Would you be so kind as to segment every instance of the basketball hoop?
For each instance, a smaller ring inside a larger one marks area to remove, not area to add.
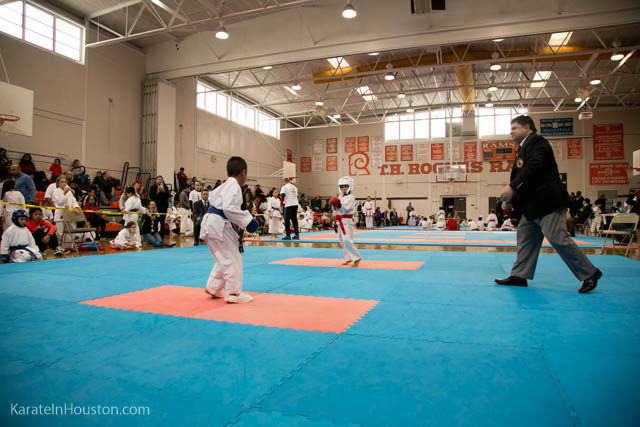
[[[5,122],[16,122],[20,120],[20,117],[18,116],[7,114],[0,114],[0,128],[4,123]]]

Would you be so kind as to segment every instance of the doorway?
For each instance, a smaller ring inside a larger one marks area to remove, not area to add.
[[[466,218],[466,197],[442,197],[442,205],[447,215],[451,214],[455,218],[456,216],[460,219]]]

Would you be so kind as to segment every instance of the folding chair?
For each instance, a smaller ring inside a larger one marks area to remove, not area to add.
[[[66,209],[63,213],[64,228],[62,236],[62,242],[65,242],[65,237],[68,237],[73,244],[74,249],[76,249],[84,244],[85,242],[75,243],[73,236],[75,234],[79,234],[83,235],[88,232],[96,232],[98,229],[91,227],[85,227],[77,228],[77,222],[86,222],[86,219],[83,213],[76,210],[66,211]],[[96,243],[92,238],[92,243],[96,245]]]
[[[618,214],[612,218],[608,230],[600,231],[601,235],[605,236],[605,240],[603,243],[601,253],[604,253],[605,246],[608,239],[611,238],[612,245],[615,253],[616,247],[614,236],[621,236],[620,244],[624,245],[625,239],[629,239],[625,253],[626,257],[631,247],[631,243],[635,240],[638,241],[637,235],[639,215],[638,214],[630,213],[627,214]]]

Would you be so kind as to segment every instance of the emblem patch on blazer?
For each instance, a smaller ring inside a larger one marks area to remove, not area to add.
[[[518,168],[522,168],[524,164],[524,162],[522,158],[518,158],[516,164],[516,165]]]

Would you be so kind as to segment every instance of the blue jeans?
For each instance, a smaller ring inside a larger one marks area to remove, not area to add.
[[[158,242],[162,244],[163,242],[162,238],[158,232],[154,232],[156,233],[146,233],[142,236],[144,240],[148,243],[152,244],[152,245],[157,243],[155,242]]]

